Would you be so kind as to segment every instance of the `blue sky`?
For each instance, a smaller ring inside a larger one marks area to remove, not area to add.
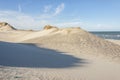
[[[17,28],[22,29],[41,29],[46,25],[48,24],[60,27],[80,27],[86,30],[93,31],[120,31],[120,0],[0,0],[0,21],[2,22],[4,21],[9,23]]]

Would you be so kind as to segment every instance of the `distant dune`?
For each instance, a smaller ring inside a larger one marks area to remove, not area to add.
[[[16,80],[16,78],[20,79],[21,80],[120,80],[120,75],[119,77],[120,71],[120,48],[119,39],[118,41],[112,40],[106,40],[98,37],[78,27],[68,28],[58,28],[55,26],[46,25],[43,30],[39,31],[29,30],[22,30],[16,29],[8,24],[9,23],[3,22],[5,23],[0,23],[0,80]]]
[[[0,31],[7,31],[16,30],[14,27],[9,24],[5,22],[0,22]]]

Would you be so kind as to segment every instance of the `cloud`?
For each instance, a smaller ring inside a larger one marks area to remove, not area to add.
[[[54,8],[53,7],[49,5],[44,7],[43,11],[45,12],[45,13],[35,16],[34,14],[34,16],[27,14],[23,13],[22,10],[21,5],[18,5],[18,11],[10,11],[12,10],[6,11],[0,11],[0,21],[7,22],[14,26],[15,28],[22,29],[33,29],[37,30],[35,29],[40,29],[47,24],[53,25],[61,27],[78,27],[84,24],[82,22],[81,23],[79,19],[75,19],[75,21],[72,17],[72,20],[68,21],[65,20],[64,22],[56,22],[57,19],[58,18],[53,16],[58,16],[58,14],[59,14],[63,11],[64,7],[64,3],[61,3],[61,4],[56,7],[57,8]],[[53,9],[54,9],[56,10],[54,11]]]
[[[60,14],[64,8],[64,3],[62,3],[56,7],[53,7],[53,5],[45,5],[43,11],[44,13],[39,15],[38,17],[37,15],[37,18],[46,19],[53,19],[56,15],[57,17],[59,13]],[[55,9],[55,10],[54,11],[54,9]]]
[[[62,23],[64,22],[60,23],[59,23],[52,24],[60,27],[80,27],[84,24],[83,23],[78,21],[79,22],[75,21],[72,21],[74,22],[66,22]]]
[[[76,21],[76,19],[71,21],[72,22],[68,21],[60,22],[55,23],[55,20],[57,20],[48,16],[50,15],[46,16],[48,15],[44,16],[46,15],[40,15],[40,17],[36,16],[34,16],[34,17],[24,13],[16,11],[0,11],[0,21],[8,22],[9,23],[15,27],[19,29],[36,29],[34,30],[38,29],[36,30],[40,29],[47,24],[54,25],[60,27],[78,27],[82,25],[83,25],[83,23],[79,21]]]
[[[100,23],[96,23],[88,22],[89,21],[85,22],[85,20],[82,26],[83,29],[90,31],[116,31],[120,29],[118,25],[115,26],[115,24],[111,24],[103,23],[98,22]]]
[[[18,12],[22,12],[22,8],[20,4],[18,6]]]
[[[65,3],[60,3],[62,4],[58,5],[56,9],[55,8],[55,12],[54,15],[58,15],[62,10],[64,10],[65,5],[63,4]]]
[[[44,12],[46,13],[50,11],[52,7],[51,5],[46,5],[48,6],[44,6]]]
[[[105,24],[100,23],[102,24],[97,24],[94,26],[94,30],[95,28],[99,30],[106,31],[111,30],[112,31],[114,26],[115,29],[117,29],[117,26],[107,24],[103,23]]]
[[[7,22],[19,29],[39,29],[45,25],[49,23],[49,21],[47,20],[42,19],[38,19],[36,18],[37,16],[36,17],[30,16],[30,15],[19,12],[13,11],[0,11],[0,21],[5,22]]]

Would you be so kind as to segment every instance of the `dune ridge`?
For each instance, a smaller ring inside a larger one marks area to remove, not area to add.
[[[63,29],[58,29],[56,30],[50,29],[46,31],[46,29],[44,33],[50,30],[50,31],[53,30],[53,31],[46,35],[42,36],[38,36],[34,38],[23,41],[21,42],[30,43],[35,43],[39,44],[38,43],[50,48],[64,51],[78,54],[82,54],[93,55],[98,57],[101,56],[105,58],[108,58],[112,60],[120,61],[120,46],[118,45],[103,39],[96,36],[86,31],[79,28],[67,28]]]
[[[4,31],[0,31],[0,80],[52,80],[120,80],[120,75],[119,77],[120,71],[120,48],[119,41],[117,42],[114,40],[106,40],[98,37],[78,27],[68,28],[58,28],[54,26],[46,25],[43,30],[39,31],[27,30],[18,30],[20,29],[13,30],[5,29]]]

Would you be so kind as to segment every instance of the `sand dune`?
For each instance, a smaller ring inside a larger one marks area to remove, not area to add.
[[[3,31],[7,31],[16,30],[14,27],[9,24],[5,22],[0,22],[0,32]]]
[[[119,77],[120,71],[120,45],[113,40],[114,41],[109,40],[105,40],[94,35],[80,28],[66,28],[60,29],[53,26],[46,25],[43,31],[13,30],[9,30],[0,31],[0,80],[17,80],[15,79],[24,80],[120,80],[120,75]]]
[[[42,32],[45,33],[52,31],[53,32],[46,34],[48,35],[34,37],[34,39],[32,36],[32,39],[28,39],[22,42],[29,43],[37,43],[37,45],[41,44],[48,48],[55,49],[62,51],[74,53],[79,54],[83,54],[92,55],[105,58],[108,58],[112,60],[120,61],[120,46],[116,44],[112,43],[108,41],[98,37],[83,30],[79,28],[68,28],[64,29],[61,29],[53,31],[53,29],[49,29],[49,30]]]

